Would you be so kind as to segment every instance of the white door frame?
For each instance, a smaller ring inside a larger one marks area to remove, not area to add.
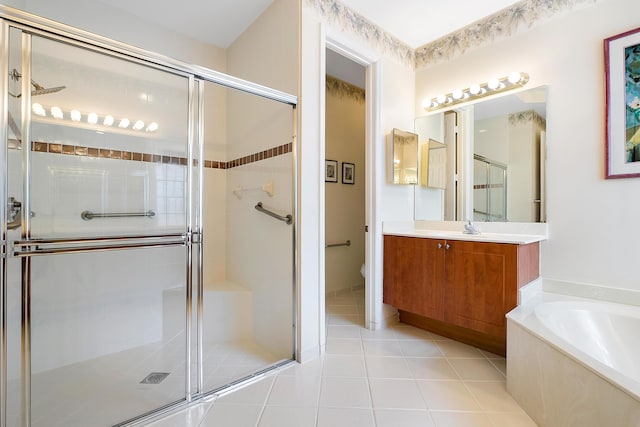
[[[378,205],[377,190],[380,172],[376,166],[379,155],[376,150],[376,141],[381,141],[380,122],[380,67],[379,63],[380,55],[366,49],[351,40],[345,40],[344,34],[331,32],[323,24],[321,32],[321,65],[320,116],[320,169],[324,171],[325,145],[325,111],[326,57],[325,53],[327,48],[365,67],[366,71],[365,96],[365,219],[368,230],[365,239],[365,329],[375,329],[385,322],[382,318],[382,286],[375,286],[379,279],[376,275],[377,258],[382,259],[376,252],[382,249],[376,246],[376,235],[381,233],[381,223],[378,219]],[[325,200],[324,185],[321,185],[320,198],[320,266],[319,264],[321,293],[320,311],[321,325],[325,325],[325,303],[324,299],[325,287]],[[326,341],[323,328],[321,326],[321,348],[324,348]]]

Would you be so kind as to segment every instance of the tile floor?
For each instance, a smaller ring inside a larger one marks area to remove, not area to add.
[[[155,343],[42,372],[32,375],[31,423],[32,427],[100,427],[114,424],[169,403],[183,400],[185,380],[184,373],[184,337],[180,335],[166,342]],[[205,344],[204,377],[206,390],[215,389],[277,362],[281,359],[252,341]],[[9,427],[20,426],[20,403],[21,383],[17,380],[9,381],[8,390],[9,410],[7,416]],[[151,372],[165,372],[170,374],[159,384],[143,384],[139,382]],[[99,387],[92,387],[91,383],[97,383]]]
[[[327,297],[327,350],[323,357],[308,363],[286,367],[244,388],[221,397],[211,403],[201,404],[151,424],[155,427],[259,426],[296,427],[314,426],[385,427],[439,426],[452,427],[523,427],[536,425],[506,392],[505,384],[506,359],[463,344],[402,324],[380,331],[368,331],[362,327],[364,315],[363,290]]]

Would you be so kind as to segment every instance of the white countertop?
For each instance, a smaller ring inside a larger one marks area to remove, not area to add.
[[[383,234],[410,237],[484,242],[493,243],[526,244],[547,240],[546,224],[510,223],[474,223],[475,227],[480,230],[480,234],[472,235],[463,233],[465,222],[459,221],[400,221],[396,222],[383,222]]]

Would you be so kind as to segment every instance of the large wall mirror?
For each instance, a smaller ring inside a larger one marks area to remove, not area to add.
[[[420,177],[415,190],[415,219],[471,220],[475,221],[546,222],[545,199],[545,184],[546,110],[547,87],[543,86],[482,101],[472,105],[431,114],[415,119],[415,131],[419,136],[419,144],[421,153],[434,147],[434,140],[444,145],[438,151],[447,155],[444,161],[439,162],[440,176],[437,186],[429,185],[430,180]],[[419,169],[421,174],[429,174],[429,165],[421,163]],[[420,155],[420,161],[428,159],[428,155]]]

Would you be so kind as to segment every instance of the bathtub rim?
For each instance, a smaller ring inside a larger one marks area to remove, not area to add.
[[[541,304],[553,302],[578,302],[591,304],[596,303],[606,306],[622,306],[628,309],[640,310],[637,306],[586,298],[564,295],[542,291],[514,309],[506,315],[508,328],[510,322],[513,322],[541,341],[548,344],[557,351],[564,355],[624,392],[640,403],[640,383],[624,375],[617,370],[596,359],[559,336],[542,323],[535,313],[535,308]],[[509,343],[507,343],[507,359],[509,356]]]

